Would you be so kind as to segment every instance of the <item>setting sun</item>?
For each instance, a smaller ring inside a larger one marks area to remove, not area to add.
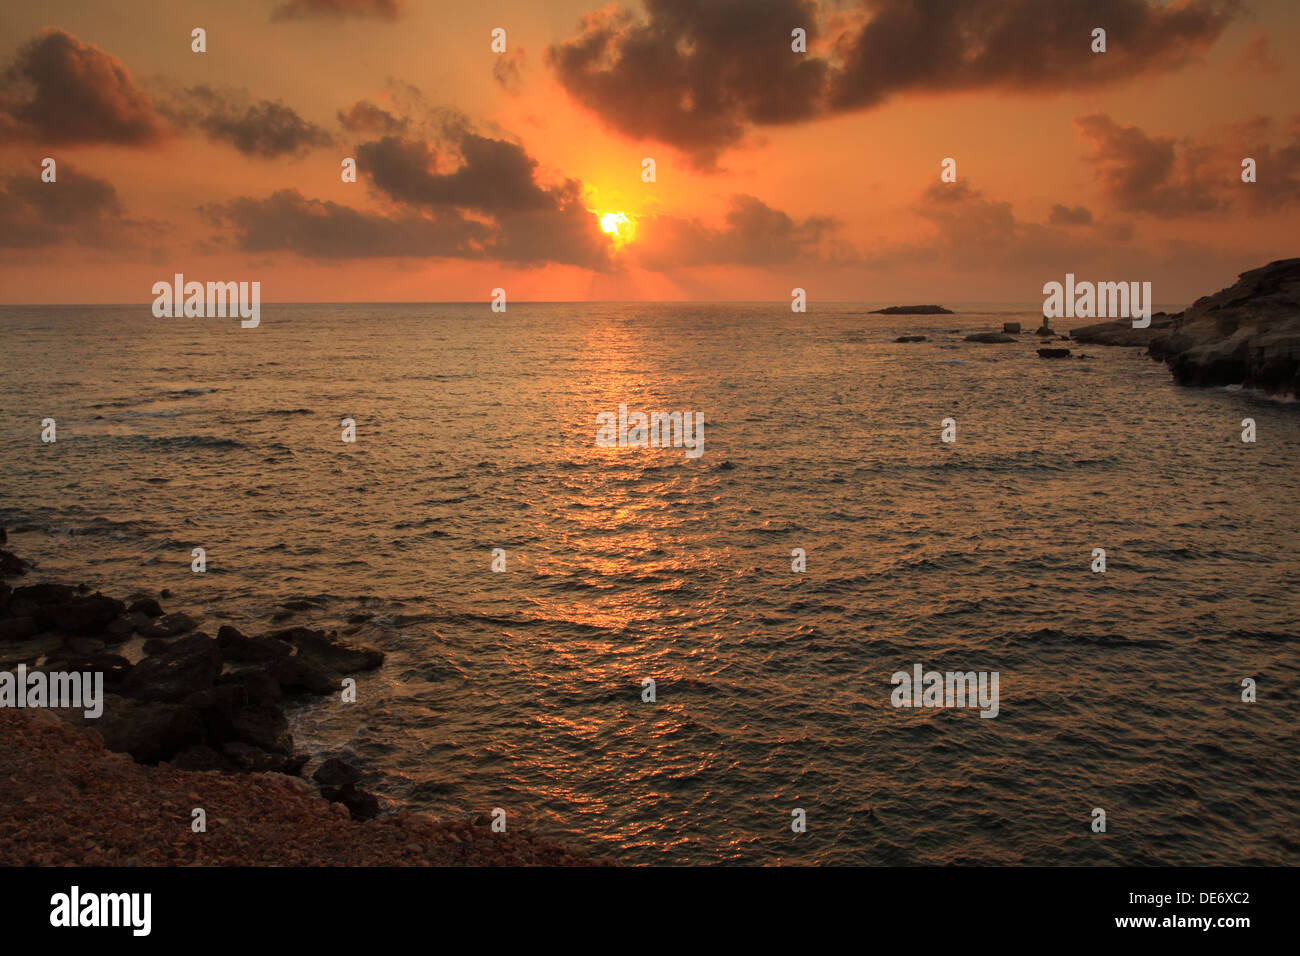
[[[613,237],[620,244],[630,241],[634,232],[634,223],[624,212],[611,212],[600,215],[600,223],[603,231]]]

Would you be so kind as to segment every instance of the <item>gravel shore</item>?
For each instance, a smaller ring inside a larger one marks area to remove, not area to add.
[[[0,710],[0,865],[74,866],[259,866],[592,865],[592,858],[524,833],[495,834],[485,825],[437,821],[420,814],[404,813],[370,821],[353,821],[344,805],[326,801],[304,780],[276,773],[233,774],[140,765],[124,754],[107,751],[96,731],[75,727],[46,710]],[[190,827],[194,808],[206,810],[207,833],[194,833]]]

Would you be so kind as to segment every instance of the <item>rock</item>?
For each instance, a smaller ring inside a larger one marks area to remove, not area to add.
[[[288,755],[292,753],[293,743],[286,717],[279,707],[272,705],[255,705],[240,709],[234,716],[232,723],[235,737],[264,751]]]
[[[9,612],[14,616],[27,615],[35,616],[36,612],[41,608],[75,599],[75,591],[69,586],[53,584],[36,584],[13,589],[10,595]]]
[[[205,744],[197,744],[186,748],[172,756],[168,762],[171,767],[181,770],[201,771],[237,772],[240,768],[232,759]]]
[[[327,671],[339,674],[375,669],[382,665],[385,656],[381,651],[366,646],[350,645],[320,631],[298,627],[279,632],[271,636],[294,644],[298,650],[297,656]]]
[[[872,310],[869,314],[899,315],[922,315],[953,314],[952,311],[938,305],[911,305],[907,306],[894,306],[876,310]]]
[[[359,624],[364,623],[370,620],[375,616],[372,612],[362,611],[351,614],[347,619],[349,624]]]
[[[1046,322],[1034,332],[1037,335],[1047,337],[1056,335],[1055,331],[1050,328],[1046,323]]]
[[[157,600],[150,598],[142,598],[135,601],[129,606],[128,611],[131,614],[140,614],[149,619],[153,619],[163,615],[163,611],[161,606]]]
[[[309,693],[322,694],[332,693],[338,686],[336,678],[327,670],[312,661],[302,657],[295,656],[277,660],[267,665],[267,673],[276,680],[285,694]]]
[[[64,640],[68,652],[77,655],[85,655],[103,652],[105,648],[105,642],[90,637],[69,637]]]
[[[104,632],[109,624],[126,610],[122,601],[106,597],[97,592],[91,596],[76,596],[62,602],[43,605],[34,615],[38,627],[42,630],[55,629],[72,634],[92,635]]]
[[[226,661],[249,663],[264,662],[290,656],[293,651],[292,646],[283,640],[271,637],[247,637],[233,627],[226,625],[219,628],[217,640]]]
[[[1017,322],[1004,322],[1003,327],[1003,332],[1008,334],[1019,333],[1021,332],[1021,323]]]
[[[991,332],[982,332],[966,335],[964,341],[991,344],[1012,343],[1018,340],[1014,337],[1005,333]]]
[[[241,741],[232,741],[223,746],[222,751],[238,771],[252,773],[279,773],[297,777],[308,759],[307,755],[269,753],[257,747]]]
[[[1037,353],[1040,358],[1050,359],[1069,358],[1071,353],[1069,349],[1065,348],[1038,348]]]
[[[1235,285],[1198,300],[1166,329],[1152,339],[1148,351],[1152,357],[1166,361],[1178,384],[1196,386],[1242,385],[1274,393],[1296,393],[1300,388],[1300,257],[1277,261],[1241,274]]]
[[[214,640],[200,632],[180,639],[156,654],[142,659],[132,670],[123,685],[122,693],[127,696],[154,701],[179,701],[198,691],[211,687],[222,670],[221,654]]]
[[[923,335],[905,335],[897,337],[894,341],[896,343],[910,343],[927,341],[927,336]]]
[[[194,618],[183,612],[176,612],[162,617],[137,629],[142,636],[153,638],[162,638],[171,637],[185,633],[194,629],[198,623]]]
[[[7,577],[24,575],[29,566],[24,560],[6,550],[0,549],[0,576]]]
[[[41,669],[50,672],[102,673],[105,686],[115,686],[122,683],[132,669],[130,662],[126,658],[102,651],[53,653],[48,656],[46,666]]]
[[[1152,315],[1150,327],[1142,329],[1133,328],[1131,319],[1109,321],[1075,328],[1069,333],[1069,337],[1080,344],[1095,344],[1109,346],[1134,347],[1147,347],[1158,333],[1169,328],[1181,313],[1173,315],[1160,312]]]
[[[323,762],[312,775],[313,779],[323,787],[339,787],[360,782],[362,775],[360,771],[336,757],[330,757]]]
[[[353,820],[362,821],[372,819],[378,815],[380,807],[378,800],[373,794],[357,788],[353,783],[337,787],[321,787],[321,793],[328,801],[345,806]]]
[[[274,703],[282,698],[283,692],[279,682],[270,674],[264,670],[256,667],[248,667],[222,674],[218,681],[218,686],[229,685],[240,688],[246,703],[253,704]],[[329,689],[333,690],[332,683]]]
[[[148,702],[129,699],[106,693],[103,716],[85,723],[99,733],[108,749],[129,754],[139,763],[157,763],[188,747],[202,743],[203,725],[199,715],[194,709],[178,703]]]
[[[21,616],[12,618],[0,619],[0,641],[11,641],[24,640],[33,636],[38,632],[33,618],[29,616]]]

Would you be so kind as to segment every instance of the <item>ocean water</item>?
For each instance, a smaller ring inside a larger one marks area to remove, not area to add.
[[[0,308],[0,443],[7,469],[0,514],[16,552],[39,563],[36,578],[83,582],[116,595],[170,588],[167,606],[256,633],[291,624],[330,626],[387,651],[385,667],[360,678],[357,704],[313,699],[291,713],[299,748],[365,766],[370,788],[396,803],[450,816],[506,809],[509,821],[628,863],[779,863],[1300,864],[1296,587],[1300,574],[1299,408],[1239,390],[1184,390],[1137,350],[1082,347],[1088,360],[1040,361],[1032,334],[1016,345],[972,345],[949,333],[1039,322],[1035,312],[918,317],[865,315],[868,305],[813,305],[806,315],[775,305],[510,305],[506,315],[475,305],[265,305],[256,331],[229,319],[153,319],[148,306]],[[1000,673],[999,714],[891,706],[892,673],[925,669]],[[704,413],[705,451],[596,447],[596,413],[630,409]],[[269,617],[289,600],[310,605],[276,626]],[[190,548],[206,548],[208,573],[190,572]],[[40,442],[41,419],[57,419],[58,442]],[[357,443],[341,442],[341,418],[356,419]],[[1258,442],[1240,441],[1242,418],[1256,419]],[[940,442],[941,420],[956,419],[958,441]],[[1246,677],[1258,681],[1258,702],[1240,701]],[[806,810],[807,833],[791,833],[793,809]],[[1106,810],[1107,833],[1090,832],[1095,807]],[[1107,550],[1106,574],[1089,569],[1096,547]],[[791,572],[792,549],[806,550],[807,572]],[[642,702],[642,678],[656,680],[657,702]],[[925,344],[892,343],[908,332],[932,336]],[[490,569],[495,548],[506,550],[506,572]]]

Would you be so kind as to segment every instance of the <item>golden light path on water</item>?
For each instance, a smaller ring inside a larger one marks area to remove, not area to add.
[[[138,309],[0,310],[9,356],[0,373],[0,400],[59,418],[59,444],[37,447],[26,424],[0,422],[0,448],[12,470],[0,513],[16,551],[39,562],[43,573],[116,593],[169,588],[168,606],[260,634],[287,602],[303,602],[288,623],[327,627],[386,651],[385,666],[360,678],[355,706],[314,698],[292,712],[298,748],[353,759],[384,798],[442,815],[477,815],[502,806],[512,821],[630,862],[1297,864],[1296,765],[1280,761],[1300,714],[1294,667],[1299,427],[1295,407],[1239,392],[1176,389],[1163,368],[1127,350],[1086,349],[1088,360],[1041,362],[1032,342],[983,347],[952,334],[1033,315],[867,316],[870,306],[686,305],[511,305],[505,315],[467,306],[265,306],[257,337],[194,319],[159,324]],[[920,662],[926,669],[1000,672],[1000,712],[895,709],[890,675]],[[627,409],[704,414],[704,450],[597,447],[597,415]],[[1239,704],[1241,677],[1270,673],[1268,707]],[[1122,824],[1107,841],[1090,840],[1089,811],[1100,804]],[[1238,423],[1249,415],[1266,439],[1243,446]],[[190,574],[189,550],[206,547],[210,572]],[[343,416],[358,422],[355,446],[338,440]],[[807,809],[808,833],[790,833],[794,807]],[[939,442],[940,421],[957,420],[957,443]],[[1088,570],[1097,546],[1109,553],[1105,575]],[[792,572],[793,549],[806,551],[806,571]],[[927,343],[894,344],[905,333],[927,334]]]

